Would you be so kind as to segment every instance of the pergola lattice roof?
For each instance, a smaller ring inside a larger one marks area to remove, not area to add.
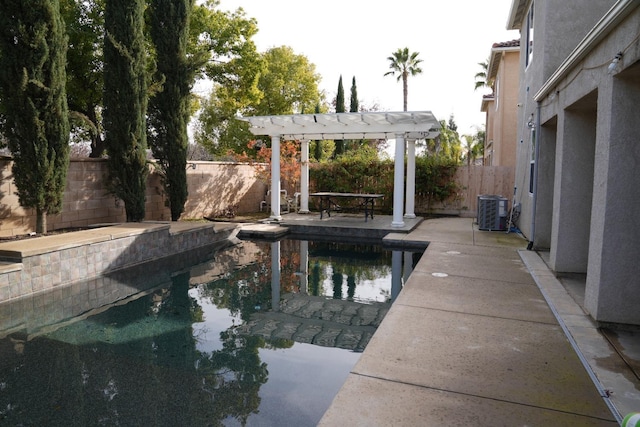
[[[278,136],[285,140],[367,139],[395,139],[397,134],[402,134],[405,139],[431,139],[439,136],[440,124],[430,111],[419,111],[417,112],[377,112],[355,113],[307,114],[264,116],[243,117],[239,118],[250,123],[250,131],[255,135]]]

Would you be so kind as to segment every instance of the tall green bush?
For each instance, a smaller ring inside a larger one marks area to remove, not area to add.
[[[149,140],[153,153],[159,164],[163,178],[163,185],[168,198],[172,221],[177,221],[183,213],[188,194],[186,172],[188,137],[187,130],[190,114],[190,93],[196,73],[187,56],[187,48],[189,25],[194,0],[152,0],[149,10],[151,35],[156,50],[157,62],[156,79],[163,84],[160,92],[150,99],[148,116],[151,130]]]
[[[58,0],[42,0],[26,2],[22,0],[1,0],[0,5],[0,98],[0,126],[14,158],[12,172],[21,206],[36,209],[36,233],[47,233],[47,214],[55,214],[61,211],[69,160],[69,131],[68,108],[66,97],[66,69],[67,38],[60,12],[60,6]]]
[[[310,170],[310,180],[311,192],[320,191],[354,193],[373,193],[384,194],[384,199],[376,204],[376,208],[388,214],[392,211],[394,179],[394,161],[387,159],[382,160],[368,156],[356,156],[342,156],[333,162],[313,164]],[[428,204],[445,201],[457,193],[458,187],[454,179],[457,165],[454,161],[440,158],[426,157],[416,157],[416,198],[426,198]]]
[[[138,222],[145,219],[145,207],[146,178],[149,172],[146,162],[147,141],[146,136],[147,91],[145,38],[143,33],[145,0],[107,0],[105,12],[104,73],[104,119],[111,191],[124,202],[127,222]]]
[[[458,190],[458,186],[455,180],[455,175],[458,165],[455,160],[443,158],[426,156],[421,156],[416,158],[416,197],[425,198],[429,207],[433,202],[443,202],[456,194]]]

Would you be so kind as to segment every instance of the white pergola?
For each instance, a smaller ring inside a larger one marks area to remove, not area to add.
[[[281,186],[280,173],[280,140],[301,140],[301,184],[300,213],[308,213],[309,187],[309,140],[366,139],[395,139],[394,187],[393,198],[393,214],[392,227],[404,227],[403,218],[415,218],[414,208],[415,192],[415,140],[432,139],[439,135],[440,124],[429,110],[416,112],[377,112],[355,113],[309,114],[244,117],[239,118],[250,123],[250,131],[255,135],[270,136],[272,145],[271,184],[271,220],[280,221],[280,192]],[[403,214],[405,141],[408,145],[407,162],[407,180],[405,213]]]

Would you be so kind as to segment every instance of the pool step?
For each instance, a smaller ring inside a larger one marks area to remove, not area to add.
[[[389,233],[382,239],[383,247],[390,249],[405,249],[425,250],[429,244],[429,242],[422,239],[414,239],[410,237],[407,233]]]
[[[258,223],[256,224],[249,224],[242,226],[237,235],[238,238],[248,238],[261,239],[276,240],[284,236],[289,233],[289,229],[278,224],[266,223]]]

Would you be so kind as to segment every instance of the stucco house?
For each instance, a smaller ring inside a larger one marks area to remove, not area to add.
[[[518,226],[529,241],[529,249],[548,250],[548,264],[557,273],[585,273],[584,309],[598,322],[640,325],[640,0],[513,0],[506,28],[521,30],[519,104],[517,132],[518,146],[516,172],[516,184],[522,209]]]
[[[483,164],[487,166],[506,166],[515,167],[516,163],[517,120],[519,85],[519,77],[520,65],[519,61],[520,47],[520,40],[513,40],[505,42],[494,43],[491,49],[487,70],[487,81],[492,83],[492,93],[482,97],[481,111],[486,113],[485,129],[486,133]]]

